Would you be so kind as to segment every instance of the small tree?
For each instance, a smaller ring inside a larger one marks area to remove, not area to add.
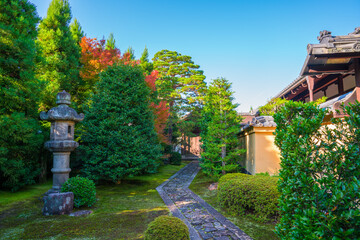
[[[240,158],[240,154],[245,150],[239,150],[237,142],[237,134],[240,129],[241,118],[235,109],[238,105],[233,103],[233,93],[231,90],[231,84],[224,78],[214,79],[209,87],[205,99],[205,103],[202,115],[202,127],[201,138],[203,151],[201,154],[201,167],[206,174],[219,178],[221,174],[223,175],[227,172],[236,172],[240,170],[239,162]]]
[[[150,88],[146,86],[143,72],[139,66],[135,66],[119,64],[108,68],[100,74],[100,80],[96,85],[95,93],[91,99],[92,104],[85,113],[84,126],[84,132],[82,138],[82,150],[85,151],[83,172],[87,177],[96,181],[101,180],[109,180],[114,182],[118,182],[125,177],[129,176],[155,172],[158,166],[157,160],[160,158],[160,147],[154,127],[154,117],[150,105]]]

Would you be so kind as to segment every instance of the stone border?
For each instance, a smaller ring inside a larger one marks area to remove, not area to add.
[[[217,220],[222,224],[229,230],[235,234],[238,239],[251,240],[253,239],[250,237],[225,217],[218,212],[201,198],[193,192],[188,188],[191,183],[201,168],[198,165],[197,168],[193,174],[188,179],[185,184],[186,188],[184,190],[195,200],[203,207]],[[199,234],[196,230],[191,224],[183,215],[163,189],[163,187],[167,185],[170,181],[183,173],[183,171],[193,165],[192,163],[196,163],[199,161],[192,161],[186,166],[181,169],[167,180],[157,187],[156,189],[166,205],[167,205],[170,211],[174,216],[179,218],[188,226],[191,240],[200,240],[202,239]]]

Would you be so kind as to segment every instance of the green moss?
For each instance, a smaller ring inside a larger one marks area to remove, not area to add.
[[[250,217],[245,215],[246,216],[233,216],[229,213],[224,210],[217,202],[217,190],[212,191],[208,190],[208,186],[213,182],[211,178],[200,171],[190,186],[191,190],[202,198],[219,212],[226,217],[247,234],[255,240],[264,240],[262,239],[271,240],[277,240],[279,239],[274,232],[275,227],[275,223],[259,223],[254,220]],[[234,174],[234,178],[235,176],[238,174]]]
[[[190,239],[188,227],[178,218],[170,216],[159,216],[161,217],[157,217],[154,221],[149,224],[148,228],[145,233],[145,240],[188,240]]]
[[[81,217],[59,216],[42,216],[41,209],[43,204],[40,196],[51,187],[51,183],[47,185],[37,185],[33,186],[29,189],[25,189],[15,193],[9,193],[5,192],[5,197],[16,193],[16,197],[9,201],[3,199],[4,195],[0,195],[0,202],[7,204],[2,204],[0,209],[0,233],[1,239],[70,239],[141,239],[149,223],[159,216],[168,214],[169,212],[155,188],[183,167],[186,165],[182,164],[181,166],[167,165],[160,168],[159,173],[144,176],[140,176],[126,179],[119,185],[102,185],[97,187],[97,195],[98,201],[92,208],[84,207],[79,209],[89,209],[93,210],[93,214]]]

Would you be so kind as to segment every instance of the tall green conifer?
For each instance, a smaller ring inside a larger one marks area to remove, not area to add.
[[[106,42],[106,44],[105,49],[107,50],[111,50],[116,48],[115,43],[115,39],[113,33],[110,33],[110,34]]]
[[[157,168],[160,155],[160,148],[154,126],[154,116],[150,106],[151,99],[150,92],[150,88],[146,85],[143,72],[139,66],[134,66],[120,64],[116,66],[110,66],[104,71],[100,73],[100,80],[96,85],[95,93],[91,100],[92,104],[89,109],[85,112],[85,118],[83,122],[84,130],[81,147],[87,155],[84,158],[84,166],[83,171],[85,175],[94,180],[109,180],[116,183],[127,176],[137,175],[147,173],[155,172]]]
[[[81,80],[79,77],[79,63],[80,55],[78,48],[69,28],[69,24],[71,20],[71,12],[68,0],[52,0],[48,9],[47,15],[40,23],[37,43],[41,51],[41,59],[37,69],[38,76],[44,85],[44,94],[41,109],[48,109],[55,104],[55,95],[61,90],[67,90],[73,97],[76,104],[79,100],[78,89],[81,84]]]
[[[228,172],[235,172],[240,170],[239,162],[240,158],[240,154],[245,151],[238,148],[237,134],[240,130],[241,117],[235,109],[238,105],[232,102],[234,98],[231,89],[231,84],[225,78],[220,78],[212,81],[207,91],[205,98],[205,103],[202,114],[202,127],[201,138],[203,151],[201,154],[201,167],[205,173],[216,178]]]
[[[147,75],[151,74],[151,72],[152,72],[154,68],[152,63],[149,60],[149,56],[147,47],[145,45],[145,48],[140,59],[140,65],[146,74]]]
[[[84,38],[84,31],[83,31],[81,26],[78,20],[75,18],[73,22],[70,25],[70,30],[72,37],[79,48],[81,53],[80,43],[83,36]]]
[[[43,136],[39,134],[40,128],[38,121],[33,118],[38,118],[37,105],[39,90],[39,85],[37,80],[34,76],[36,52],[35,43],[36,33],[36,25],[39,20],[36,11],[35,6],[26,0],[0,0],[0,183],[0,187],[4,187],[15,191],[25,185],[33,183],[36,176],[40,173],[39,164],[39,155],[43,142]]]

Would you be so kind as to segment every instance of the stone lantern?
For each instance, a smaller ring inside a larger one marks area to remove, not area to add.
[[[79,114],[73,109],[67,106],[71,104],[71,95],[65,91],[59,92],[56,97],[56,103],[58,106],[51,109],[47,112],[41,112],[40,117],[42,120],[51,121],[50,140],[45,143],[45,147],[50,151],[53,152],[53,167],[51,170],[53,174],[53,188],[47,193],[56,193],[60,191],[62,185],[69,177],[69,173],[71,170],[69,166],[70,160],[70,153],[79,146],[78,142],[74,141],[74,130],[75,122],[81,122],[84,118],[84,114]]]

